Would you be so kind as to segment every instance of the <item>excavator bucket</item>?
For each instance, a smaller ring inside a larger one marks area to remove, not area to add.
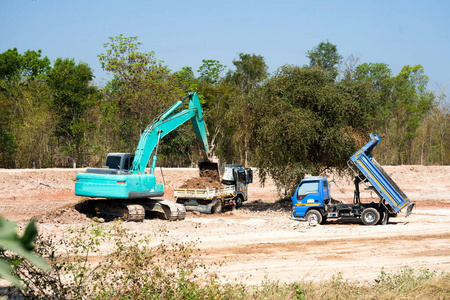
[[[198,164],[199,168],[200,177],[208,177],[216,179],[219,181],[219,172],[218,163],[216,163],[209,161],[200,160]]]

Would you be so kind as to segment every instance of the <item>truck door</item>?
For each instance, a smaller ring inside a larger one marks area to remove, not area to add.
[[[330,196],[329,185],[327,181],[328,180],[324,180],[326,179],[322,180],[323,187],[322,192],[323,193],[322,198],[324,201],[324,202],[328,203],[330,199]]]
[[[243,196],[244,196],[244,200],[247,200],[247,178],[246,174],[245,169],[237,169],[236,172],[236,191],[238,192],[242,192]]]
[[[253,172],[251,168],[247,168],[245,169],[246,175],[246,182],[247,184],[252,183],[253,183]]]
[[[304,217],[308,209],[313,206],[316,207],[322,206],[321,196],[319,192],[320,188],[323,183],[318,180],[303,180],[298,187],[292,198],[293,204],[293,215],[296,217]]]

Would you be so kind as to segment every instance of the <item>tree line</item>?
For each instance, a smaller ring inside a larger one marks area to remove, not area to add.
[[[338,53],[337,46],[327,41],[321,43],[306,53],[309,65],[283,65],[270,75],[263,56],[241,53],[232,61],[233,69],[225,72],[226,66],[215,60],[203,60],[196,77],[191,66],[174,72],[157,59],[154,52],[139,52],[141,45],[137,37],[120,36],[110,37],[98,57],[103,69],[113,76],[104,86],[96,86],[92,69],[85,63],[69,58],[58,58],[53,63],[39,51],[29,50],[21,54],[14,48],[0,54],[0,168],[31,168],[100,166],[107,152],[134,152],[141,133],[153,119],[190,91],[197,92],[202,102],[211,144],[217,157],[229,163],[242,163],[259,168],[263,175],[271,175],[280,186],[289,187],[306,173],[319,174],[327,169],[344,170],[351,154],[368,140],[368,132],[377,133],[383,140],[375,150],[377,160],[383,164],[450,164],[449,102],[443,91],[439,96],[428,89],[428,78],[422,65],[405,65],[396,76],[386,63],[358,63],[358,59],[352,56],[345,59]],[[191,127],[186,124],[163,139],[160,149],[160,165],[172,167],[193,165],[200,156],[195,136]]]

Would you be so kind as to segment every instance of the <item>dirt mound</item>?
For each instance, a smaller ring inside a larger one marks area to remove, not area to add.
[[[223,184],[220,182],[209,177],[196,177],[187,180],[179,187],[183,188],[198,189],[213,188],[222,188]]]
[[[90,219],[88,216],[89,214],[93,214],[94,212],[89,211],[88,201],[83,200],[76,204],[72,204],[68,205],[62,207],[34,217],[39,223],[48,223],[48,222],[64,224],[72,224],[81,223],[85,222]]]
[[[200,173],[200,177],[197,177],[186,180],[180,187],[183,188],[197,189],[214,188],[222,188],[223,184],[220,182],[220,178],[218,172],[214,170],[210,170],[206,169],[207,170],[202,170]]]

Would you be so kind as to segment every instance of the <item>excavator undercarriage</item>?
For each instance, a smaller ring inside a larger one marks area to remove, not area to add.
[[[158,218],[171,221],[184,220],[186,215],[186,211],[184,206],[165,199],[153,199],[145,198],[143,199],[133,199],[132,202],[129,200],[107,199],[90,199],[89,201],[95,211],[95,214],[103,216],[107,218],[121,218],[125,221],[141,222],[146,218]]]

